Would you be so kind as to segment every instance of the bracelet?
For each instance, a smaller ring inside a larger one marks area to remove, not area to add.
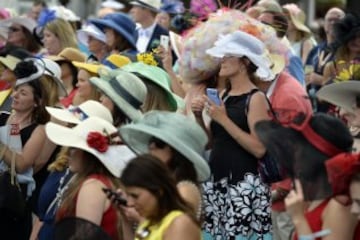
[[[299,240],[315,240],[317,238],[323,237],[330,234],[331,232],[332,231],[328,229],[324,229],[326,230],[323,230],[316,232],[312,234],[305,235],[301,235],[299,236]]]

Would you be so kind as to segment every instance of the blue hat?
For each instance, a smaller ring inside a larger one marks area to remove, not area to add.
[[[89,22],[95,25],[103,31],[105,27],[106,28],[111,28],[122,36],[136,49],[135,34],[136,25],[135,24],[128,15],[127,15],[123,13],[113,13],[105,16],[104,18],[100,19],[93,19]]]

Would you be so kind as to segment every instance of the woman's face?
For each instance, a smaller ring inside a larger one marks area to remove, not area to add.
[[[115,47],[115,32],[114,30],[109,28],[105,28],[106,41],[107,46],[110,46],[108,47],[113,48],[114,45]]]
[[[348,44],[348,49],[349,47],[350,52],[354,52],[355,53],[360,54],[360,32],[355,34],[357,35],[354,38],[350,40]]]
[[[16,77],[13,71],[12,71],[8,68],[4,66],[0,63],[1,67],[0,66],[1,70],[2,68],[0,76],[0,80],[5,81],[12,85],[13,88],[14,86],[16,81]]]
[[[151,217],[156,215],[158,208],[158,201],[155,195],[154,196],[151,192],[144,188],[138,187],[126,187],[126,191],[128,198],[127,197],[128,202],[128,206],[133,207],[135,208],[138,213],[142,216],[146,218],[151,218]]]
[[[244,69],[244,65],[242,62],[238,57],[228,56],[226,56],[222,58],[221,62],[221,66],[219,74],[220,77],[224,77],[229,78],[233,76],[238,74],[241,70],[242,69]]]
[[[100,101],[102,104],[103,105],[110,110],[111,113],[114,114],[114,104],[112,100],[104,94],[102,94],[100,98]]]
[[[91,96],[92,89],[92,85],[90,84],[89,79],[91,76],[89,72],[83,69],[80,69],[78,73],[78,81],[76,85],[78,88],[78,95],[84,99],[89,99]]]
[[[105,48],[106,50],[106,44],[104,42],[100,41],[95,38],[91,36],[89,36],[88,39],[88,48],[90,52],[95,54],[100,52],[104,50]]]
[[[13,23],[9,28],[8,33],[8,37],[7,42],[16,46],[23,47],[26,39],[25,40],[25,35],[23,31],[23,29],[21,25]]]
[[[36,105],[34,94],[34,89],[29,85],[25,83],[15,88],[12,94],[13,100],[12,105],[12,109],[18,112],[25,112],[32,111],[37,104]]]
[[[161,143],[163,142],[159,143],[158,142],[157,140],[153,141],[150,141],[148,147],[149,151],[149,155],[150,154],[155,157],[162,161],[163,163],[168,164],[170,161],[173,155],[171,148],[167,144]]]
[[[77,173],[82,171],[83,167],[83,157],[84,153],[83,150],[82,150],[75,148],[70,148],[69,153],[69,167],[71,172]]]
[[[55,55],[59,54],[62,50],[62,45],[61,47],[60,39],[53,33],[45,28],[44,31],[44,35],[43,42],[44,46],[47,50],[49,55]]]

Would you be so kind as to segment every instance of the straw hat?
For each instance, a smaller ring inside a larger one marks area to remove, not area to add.
[[[202,155],[208,140],[207,136],[203,129],[195,122],[181,114],[177,113],[162,111],[152,111],[147,113],[146,113],[142,119],[135,123],[122,126],[119,130],[122,140],[132,149],[139,154],[149,153],[148,145],[151,137],[155,137],[165,142],[193,163],[197,173],[199,181],[204,181],[210,177],[210,170],[208,165]]]
[[[93,116],[101,118],[107,121],[112,124],[113,122],[113,118],[111,112],[104,106],[99,102],[92,100],[88,100],[78,106],[71,106],[67,109],[63,109],[54,107],[46,107],[46,109],[49,113],[53,117],[61,121],[69,123],[78,124],[89,117],[93,117]]]
[[[111,135],[117,132],[117,130],[112,124],[105,120],[97,117],[89,117],[77,125],[73,128],[70,128],[50,122],[46,124],[45,129],[47,135],[50,140],[56,144],[67,147],[71,147],[81,149],[95,156],[110,172],[110,173],[116,177],[120,177],[122,171],[131,158],[132,159],[134,155],[126,146],[122,145],[111,144]]]
[[[269,58],[265,53],[265,46],[260,40],[253,36],[247,33],[240,31],[235,31],[235,32],[225,35],[215,42],[213,47],[207,50],[206,49],[206,53],[212,56],[217,58],[221,58],[225,56],[246,57],[255,65],[257,66],[256,72],[257,76],[264,80],[270,80],[270,81],[274,79],[274,75],[271,70],[271,63]]]
[[[90,63],[82,62],[72,61],[72,64],[79,69],[83,69],[93,74],[95,74],[97,75],[99,70],[102,66],[101,64],[97,63]]]
[[[17,62],[18,64],[21,60],[18,58],[8,54],[4,57],[0,57],[0,63],[1,63],[6,67],[12,71],[15,69]]]
[[[79,50],[75,48],[68,47],[68,48],[63,49],[58,55],[54,56],[50,56],[46,57],[56,62],[59,61],[67,61],[71,62],[74,61],[81,62],[85,62],[86,60],[86,56]]]
[[[322,100],[330,103],[345,109],[350,112],[354,112],[356,104],[356,98],[360,96],[360,81],[354,80],[350,80],[348,81],[338,82],[323,86],[317,93],[317,97]]]
[[[144,102],[146,98],[147,93],[147,89],[144,83],[135,75],[120,69],[115,70],[111,70],[106,68],[101,68],[98,73],[100,77],[91,77],[89,82],[99,89],[113,101],[117,107],[133,121],[140,119],[142,115],[141,107]]]
[[[161,7],[161,0],[134,0],[136,1],[131,1],[130,4],[133,5],[143,7],[148,9],[154,12],[159,12]]]
[[[311,34],[311,30],[305,25],[306,17],[306,16],[302,9],[301,9],[295,4],[286,4],[282,6],[286,13],[287,12],[290,16],[290,18],[295,27],[300,31],[304,32],[307,34]]]
[[[152,82],[161,88],[166,92],[168,101],[169,101],[170,105],[174,111],[178,108],[180,108],[184,106],[185,105],[183,99],[179,97],[171,91],[170,84],[170,79],[168,74],[162,69],[158,67],[145,64],[141,62],[135,62],[126,65],[122,67],[123,70],[129,72],[138,74],[143,77]]]
[[[120,68],[125,65],[132,62],[131,61],[130,58],[126,56],[118,54],[110,54],[102,63],[102,64],[111,68],[111,69],[115,69]]]

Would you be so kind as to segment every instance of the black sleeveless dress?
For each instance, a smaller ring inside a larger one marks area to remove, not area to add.
[[[216,122],[212,121],[210,125],[213,138],[213,146],[209,162],[212,174],[212,179],[203,184],[204,192],[204,204],[205,218],[203,228],[203,239],[207,240],[214,239],[271,239],[271,221],[270,192],[269,187],[261,182],[257,169],[258,165],[258,159],[243,148],[240,144],[236,142],[226,130]],[[224,98],[225,106],[227,114],[234,123],[245,132],[250,133],[245,111],[246,103],[249,93],[236,96],[228,96]]]

